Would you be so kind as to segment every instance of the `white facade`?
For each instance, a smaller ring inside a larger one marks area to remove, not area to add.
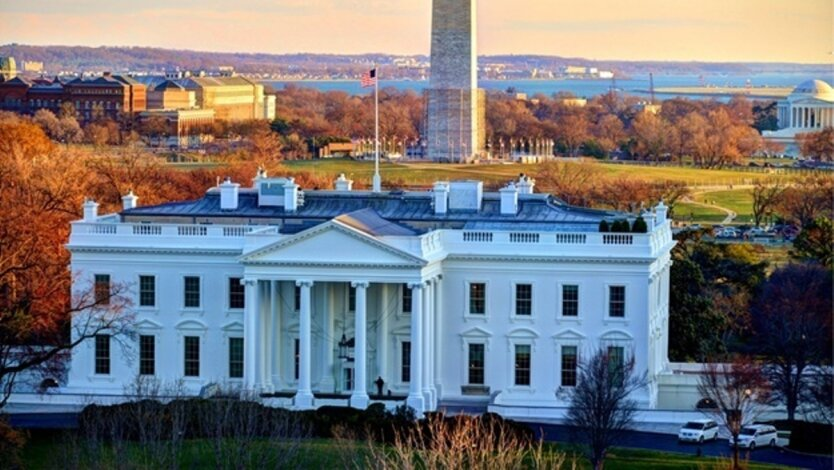
[[[546,195],[533,194],[533,181],[525,178],[496,193],[483,192],[481,182],[437,183],[433,192],[375,194],[348,190],[302,192],[291,179],[268,179],[261,172],[250,189],[227,182],[197,201],[142,207],[131,197],[122,213],[100,217],[91,209],[73,225],[69,246],[78,290],[95,281],[131,285],[138,337],[120,348],[115,337],[90,341],[74,350],[66,392],[118,395],[141,371],[167,382],[181,379],[192,394],[211,383],[232,384],[262,393],[275,405],[306,409],[330,403],[363,407],[378,399],[393,405],[406,403],[419,411],[435,410],[441,403],[464,402],[484,406],[509,415],[566,407],[575,353],[581,358],[601,346],[615,354],[634,355],[638,371],[647,373],[650,384],[635,397],[648,410],[657,406],[659,376],[667,373],[668,317],[670,250],[674,244],[664,206],[644,215],[649,233],[598,233],[598,221],[624,215],[566,206]],[[382,396],[377,395],[377,378],[384,380]],[[347,355],[338,345],[347,338]]]
[[[778,131],[764,131],[763,136],[768,139],[785,145],[785,154],[796,156],[800,155],[796,138],[798,134],[818,132],[824,128],[834,126],[834,89],[827,83],[821,80],[809,80],[797,86],[787,98],[778,103]]]

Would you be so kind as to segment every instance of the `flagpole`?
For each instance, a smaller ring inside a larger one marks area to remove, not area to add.
[[[373,192],[377,193],[381,192],[381,177],[379,171],[379,144],[380,146],[379,137],[379,110],[378,103],[379,105],[378,94],[379,72],[376,65],[374,65],[374,84],[375,106],[375,172],[373,178]]]

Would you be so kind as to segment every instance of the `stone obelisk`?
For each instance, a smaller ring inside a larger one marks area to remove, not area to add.
[[[433,0],[431,48],[431,71],[430,86],[427,92],[427,104],[426,139],[428,158],[435,161],[457,162],[468,162],[483,156],[485,152],[485,91],[477,88],[477,49],[476,0]]]

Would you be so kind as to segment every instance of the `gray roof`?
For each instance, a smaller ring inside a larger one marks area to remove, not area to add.
[[[295,220],[294,224],[286,225],[283,229],[295,231],[342,217],[340,221],[370,233],[376,231],[381,235],[405,235],[432,228],[492,227],[499,229],[542,231],[597,231],[600,220],[616,217],[619,213],[569,206],[546,194],[519,195],[519,209],[516,215],[504,215],[500,213],[500,198],[498,193],[485,193],[481,211],[450,211],[446,214],[434,214],[432,192],[407,192],[397,191],[377,193],[362,191],[341,192],[331,191],[304,191],[304,203],[294,212],[287,212],[280,206],[258,206],[258,195],[255,189],[240,189],[238,209],[234,210],[220,210],[220,192],[213,188],[202,198],[194,201],[176,202],[152,206],[139,207],[122,212],[122,216],[129,216],[133,219],[151,220],[155,217],[192,217],[196,219],[276,219]]]

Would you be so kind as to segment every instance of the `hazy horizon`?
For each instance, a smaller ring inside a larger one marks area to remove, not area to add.
[[[1,43],[53,46],[58,45],[98,47],[153,47],[211,52],[283,54],[360,54],[425,55],[429,53],[431,3],[408,0],[237,0],[231,7],[218,0],[182,0],[174,5],[160,0],[147,0],[140,5],[100,0],[12,0],[0,5]],[[517,0],[513,2],[479,1],[479,55],[545,55],[598,60],[701,62],[778,62],[802,64],[833,64],[834,8],[829,0],[803,0],[799,5],[781,0],[679,0],[633,0],[626,5],[608,0],[552,0],[543,6],[539,0]]]

